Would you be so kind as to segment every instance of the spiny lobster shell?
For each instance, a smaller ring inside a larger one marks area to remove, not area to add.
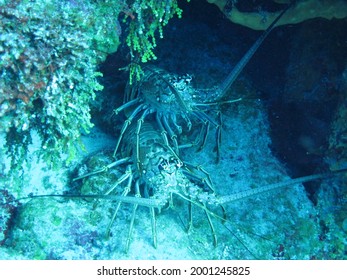
[[[144,104],[150,104],[155,111],[162,113],[186,114],[192,111],[194,102],[193,98],[196,97],[194,88],[190,84],[192,77],[188,75],[180,76],[176,74],[172,74],[160,68],[153,66],[144,66],[144,74],[140,81],[138,81],[133,84],[127,84],[125,95],[125,103],[136,98],[141,98]]]

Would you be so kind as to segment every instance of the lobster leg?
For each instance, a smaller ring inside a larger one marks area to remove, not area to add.
[[[188,216],[189,218],[188,227],[187,231],[189,232],[193,226],[193,215],[192,204],[193,203],[189,202],[188,207]]]
[[[183,133],[182,132],[182,128],[179,124],[178,126],[176,115],[174,114],[170,114],[170,118],[178,133],[179,134]]]
[[[135,108],[135,109],[127,120],[125,121],[120,133],[113,155],[115,157],[116,154],[120,144],[123,136],[126,130],[131,123],[132,121],[139,112],[145,108],[145,105],[142,104]]]
[[[137,169],[140,171],[142,171],[140,159],[140,131],[145,118],[149,113],[149,109],[145,109],[145,110],[142,115],[138,120],[137,122],[136,133],[135,131],[136,137],[136,159]]]
[[[134,224],[134,221],[136,216],[136,212],[139,205],[140,204],[135,203],[133,207],[133,208],[129,230],[126,245],[126,251],[128,252],[131,240],[132,233]],[[153,245],[156,249],[157,247],[157,239],[156,224],[156,220],[154,207],[149,206],[151,217],[151,222],[153,241]],[[141,198],[139,187],[139,181],[137,180],[135,184],[135,197],[137,198]]]
[[[217,160],[217,164],[220,160],[220,149],[222,138],[222,115],[220,111],[219,110],[217,114],[218,116],[218,124],[216,128],[216,144]]]
[[[165,147],[177,158],[177,160],[181,162],[180,158],[179,158],[177,153],[170,147],[169,142],[167,136],[167,131],[165,130],[162,122],[159,115],[157,113],[156,116],[156,120],[159,126],[161,133],[160,133],[163,139]],[[178,150],[178,145],[177,148]]]
[[[156,121],[159,127],[160,133],[163,138],[163,140],[165,144],[165,146],[169,146],[169,143],[167,137],[167,132],[164,128],[163,124],[161,120],[161,114],[160,116],[158,112],[156,115]]]
[[[109,170],[111,168],[122,164],[125,163],[129,162],[130,158],[131,157],[127,157],[116,161],[102,168],[95,171],[91,172],[88,173],[72,179],[73,182],[81,179],[87,177],[95,175],[99,173],[105,172]]]
[[[215,213],[208,209],[204,203],[199,203],[201,202],[194,201],[184,195],[180,193],[175,193],[179,196],[185,200],[189,202],[190,206],[189,205],[190,214],[189,212],[190,219],[189,223],[188,230],[191,229],[192,225],[193,225],[192,220],[192,205],[195,205],[202,209],[206,215],[208,222],[212,232],[214,242],[214,246],[217,246],[217,235],[215,231],[214,226],[211,219],[211,215],[216,218],[223,220],[225,219],[221,217],[215,214]]]
[[[194,165],[190,163],[185,162],[186,170],[182,170],[185,174],[191,177],[200,181],[208,186],[210,190],[215,191],[213,185],[210,175],[201,165]],[[195,169],[202,172],[206,177],[204,177],[204,178],[195,174],[188,168]]]
[[[201,151],[204,147],[206,143],[210,128],[210,122],[208,121],[204,121],[203,124],[201,132],[202,136],[202,141],[198,148],[198,151]],[[201,135],[200,136],[201,138]]]
[[[126,251],[128,254],[131,239],[133,227],[135,219],[136,213],[138,206],[138,204],[134,204],[133,207],[129,229],[128,235],[126,243]],[[139,188],[139,184],[138,179],[135,183],[135,197],[139,198],[141,197]]]
[[[188,131],[190,131],[192,127],[192,124],[187,114],[183,113],[181,115],[183,119],[184,119],[187,124]]]
[[[152,232],[153,240],[153,244],[154,248],[157,248],[157,237],[156,224],[156,220],[155,211],[154,207],[150,207],[151,220]]]
[[[130,167],[131,166],[127,166],[127,170],[126,170],[125,174],[122,175],[114,184],[104,195],[108,195],[118,186],[127,179],[130,178],[130,182],[131,182],[132,174]],[[94,209],[97,205],[97,202],[94,203]]]
[[[117,115],[117,114],[123,110],[124,110],[139,102],[140,100],[141,99],[138,98],[134,99],[130,101],[125,103],[119,107],[114,110],[113,113]]]
[[[132,177],[132,172],[130,166],[131,165],[128,165],[126,171],[125,170],[125,174],[122,175],[115,183],[105,194],[106,195],[110,194],[116,187],[127,179]]]
[[[162,118],[162,122],[172,141],[173,141],[174,147],[176,154],[178,154],[178,149],[177,136],[172,130],[169,124],[169,120],[168,120],[167,116],[163,115]]]
[[[205,205],[203,205],[204,211],[208,220],[208,222],[212,232],[214,244],[215,248],[217,245],[217,236],[215,231],[214,226],[213,224],[209,213],[206,209],[207,209]]]
[[[221,125],[220,123],[216,123],[210,116],[203,112],[194,112],[195,116],[201,121],[202,121],[204,126],[206,127],[203,135],[202,142],[199,147],[198,149],[199,151],[202,150],[206,143],[210,126],[211,123],[215,126],[216,130],[216,135],[221,135],[220,134],[221,130]],[[220,148],[220,143],[217,143],[217,149],[216,147],[217,153],[217,163],[219,160],[220,153],[219,146]],[[220,141],[220,137],[218,136],[216,141]],[[221,120],[221,118],[219,115],[219,119]]]
[[[120,181],[121,180],[122,182],[128,178],[128,181],[127,186],[124,190],[122,194],[122,197],[125,197],[129,193],[131,189],[131,185],[133,177],[130,165],[128,165],[127,168],[126,173],[124,177],[123,176],[119,179],[118,179],[116,183]],[[121,201],[118,201],[113,215],[110,221],[106,231],[106,237],[108,238],[110,234],[110,229],[116,217],[122,203]],[[105,193],[108,194],[109,194],[115,187],[111,188],[108,192]]]

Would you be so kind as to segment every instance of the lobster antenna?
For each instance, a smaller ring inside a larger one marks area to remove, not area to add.
[[[256,195],[274,190],[291,186],[293,185],[305,183],[311,181],[320,180],[332,177],[339,173],[343,173],[347,172],[347,168],[340,168],[342,169],[333,170],[325,173],[321,173],[300,177],[294,179],[290,179],[285,181],[267,185],[260,187],[243,191],[229,195],[223,196],[219,198],[219,203],[223,204],[233,202],[238,200],[243,199]]]
[[[141,206],[151,207],[155,207],[160,208],[162,205],[162,201],[159,199],[148,199],[140,197],[125,196],[117,195],[109,195],[101,194],[103,195],[94,194],[96,195],[90,194],[91,195],[85,194],[46,194],[42,195],[30,195],[26,197],[21,197],[13,201],[19,202],[24,200],[28,200],[40,198],[54,198],[77,199],[101,199],[115,201],[119,201],[125,203],[133,204],[137,204]],[[7,203],[0,203],[0,206],[9,204]]]
[[[262,43],[267,37],[269,34],[274,28],[276,24],[285,13],[292,5],[294,1],[290,1],[292,2],[282,11],[265,31],[257,40],[253,45],[236,65],[231,72],[227,77],[221,84],[217,90],[217,96],[218,96],[217,100],[221,99],[225,96],[227,91],[231,86],[244,68]]]
[[[218,203],[223,204],[233,202],[238,200],[243,199],[259,194],[268,192],[274,190],[291,186],[297,184],[301,184],[306,182],[325,179],[330,178],[338,174],[347,172],[347,167],[343,167],[343,168],[330,171],[324,173],[320,173],[296,178],[272,184],[267,185],[253,189],[242,191],[228,195],[222,196],[218,198]],[[15,199],[15,201],[19,201],[37,198],[47,198],[51,197],[75,199],[82,199],[80,198],[89,199],[102,199],[114,201],[119,201],[124,203],[137,204],[141,206],[154,207],[158,208],[162,207],[162,201],[159,199],[150,199],[127,196],[111,195],[99,195],[71,194],[49,194],[45,195],[32,195]],[[184,199],[189,201],[197,205],[195,202],[188,199],[177,193],[180,196]],[[7,203],[0,203],[0,205],[7,205]]]

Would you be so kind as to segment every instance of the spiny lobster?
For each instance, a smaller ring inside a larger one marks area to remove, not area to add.
[[[207,107],[240,101],[241,97],[233,100],[222,101],[226,96],[229,89],[240,73],[259,47],[275,26],[278,21],[289,8],[292,5],[288,5],[278,16],[247,52],[222,83],[218,87],[208,90],[196,90],[190,84],[192,77],[188,75],[180,76],[168,73],[161,69],[154,67],[144,66],[144,74],[141,80],[127,86],[123,105],[113,111],[116,115],[123,110],[130,111],[129,115],[122,128],[114,152],[114,156],[116,155],[124,134],[130,124],[137,119],[137,131],[141,131],[141,127],[148,115],[155,115],[155,119],[165,142],[169,145],[168,135],[172,142],[176,153],[178,153],[178,149],[177,134],[182,134],[182,128],[181,123],[183,119],[189,131],[192,127],[192,118],[198,119],[198,123],[202,123],[202,132],[197,140],[192,142],[191,145],[198,145],[200,150],[205,144],[211,123],[216,127],[216,142],[217,160],[219,160],[220,154],[221,130],[222,121],[220,112],[216,121],[205,112]]]
[[[156,229],[155,208],[160,210],[165,207],[173,204],[172,200],[174,195],[179,197],[196,205],[204,210],[208,218],[213,234],[215,244],[217,240],[210,217],[211,210],[208,210],[208,205],[217,205],[217,197],[215,197],[211,180],[207,172],[203,169],[183,162],[178,156],[163,139],[157,129],[149,123],[145,123],[140,134],[135,126],[131,126],[124,136],[124,143],[121,147],[122,158],[100,169],[86,174],[82,174],[73,180],[76,181],[106,171],[110,168],[112,168],[122,165],[126,165],[124,174],[102,195],[87,195],[82,197],[99,198],[104,198],[117,201],[115,212],[107,230],[107,236],[122,203],[130,203],[134,205],[131,219],[126,248],[129,248],[132,230],[138,205],[149,207],[152,223],[153,243],[155,247],[157,246]],[[136,134],[137,142],[131,141],[134,132]],[[114,191],[120,195],[111,195]],[[192,220],[188,223],[192,225]]]

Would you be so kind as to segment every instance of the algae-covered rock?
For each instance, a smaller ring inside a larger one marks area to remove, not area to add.
[[[11,245],[15,250],[30,259],[77,259],[90,258],[89,254],[97,237],[96,226],[92,225],[91,213],[89,207],[81,207],[81,201],[78,202],[64,199],[61,200],[48,198],[37,198],[23,205],[20,211],[16,224],[16,229],[12,232]]]

